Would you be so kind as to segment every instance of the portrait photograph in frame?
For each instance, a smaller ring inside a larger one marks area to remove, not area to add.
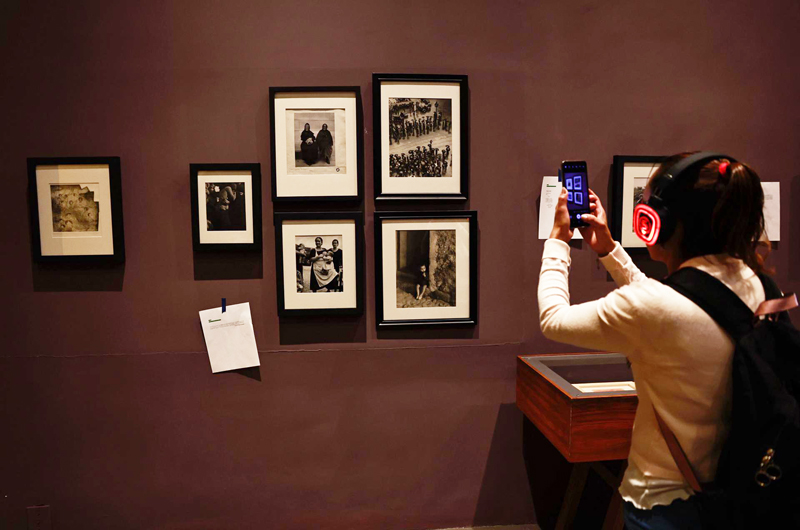
[[[360,87],[270,87],[270,108],[272,200],[276,202],[287,201],[357,201],[361,199],[363,187],[363,114]]]
[[[28,158],[27,163],[29,182],[29,204],[31,219],[32,250],[34,260],[42,262],[125,262],[125,253],[122,202],[120,157],[74,157],[52,158]]]
[[[190,183],[193,249],[197,251],[222,250],[259,251],[262,247],[261,176],[259,163],[242,163],[224,164],[213,163],[209,164],[190,164]]]
[[[276,249],[276,267],[278,312],[281,317],[328,315],[357,315],[363,313],[364,285],[363,261],[364,257],[363,224],[363,214],[359,212],[323,212],[281,213],[274,213]]]
[[[611,232],[615,240],[620,242],[621,246],[627,249],[646,248],[646,244],[633,231],[633,209],[643,194],[647,183],[651,175],[659,168],[661,162],[667,157],[661,156],[635,155],[615,155],[613,159],[612,189],[613,193],[613,200],[611,206]]]
[[[469,100],[468,75],[394,74],[382,74],[374,73],[372,77],[373,89],[373,126],[375,196],[377,200],[466,200],[468,196]]]
[[[376,287],[377,325],[381,327],[441,325],[475,325],[477,321],[477,250],[478,240],[477,211],[418,211],[414,212],[375,212]]]

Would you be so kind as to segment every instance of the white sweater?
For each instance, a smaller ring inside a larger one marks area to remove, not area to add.
[[[729,428],[733,342],[723,330],[697,305],[671,288],[643,275],[618,243],[611,253],[600,259],[619,287],[602,299],[570,306],[568,279],[571,247],[559,240],[551,239],[545,242],[538,292],[541,328],[546,338],[586,348],[624,353],[630,360],[639,398],[627,468],[620,489],[623,498],[642,509],[668,504],[677,498],[687,498],[693,493],[683,479],[658,428],[653,410],[654,405],[679,441],[701,482],[713,481],[721,449]],[[688,260],[680,267],[694,267],[711,274],[730,288],[753,310],[765,299],[763,287],[756,274],[740,260],[724,255],[709,255]]]

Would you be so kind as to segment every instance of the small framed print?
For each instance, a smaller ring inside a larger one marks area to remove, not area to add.
[[[477,318],[477,211],[442,211],[438,212],[375,212],[377,322],[379,327],[418,325],[476,325]]]
[[[661,156],[639,156],[615,155],[613,159],[613,175],[612,179],[613,197],[611,208],[611,224],[612,236],[625,248],[646,248],[646,244],[633,232],[633,209],[642,196],[651,175],[659,168],[661,162],[667,157]]]
[[[375,199],[439,199],[466,200],[468,193],[468,107],[468,79],[465,75],[387,74],[373,74],[374,163]]]
[[[123,262],[125,258],[120,161],[120,157],[72,157],[68,158],[28,158],[29,192],[33,256],[36,261],[49,262]]]
[[[260,164],[255,163],[242,164],[190,164],[190,179],[193,247],[194,251],[215,250],[262,250],[261,183]]]
[[[278,302],[279,316],[328,315],[354,315],[363,313],[364,280],[363,269],[363,217],[361,213],[326,212],[322,213],[274,213],[276,245],[276,267]]]
[[[339,200],[360,200],[363,187],[363,149],[362,142],[363,120],[360,87],[270,87],[271,162],[272,166],[272,201]]]

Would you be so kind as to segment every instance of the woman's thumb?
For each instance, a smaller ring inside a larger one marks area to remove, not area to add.
[[[598,220],[596,216],[592,214],[582,214],[581,219],[591,226],[596,227],[601,227],[602,223]]]

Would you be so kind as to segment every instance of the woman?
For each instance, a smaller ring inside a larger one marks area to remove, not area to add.
[[[734,346],[730,338],[703,310],[668,286],[646,277],[609,233],[604,209],[598,197],[590,190],[590,214],[582,216],[589,226],[580,230],[620,288],[598,300],[570,306],[568,282],[570,228],[566,189],[562,189],[556,211],[554,227],[544,249],[538,292],[541,329],[547,338],[588,348],[623,352],[630,360],[639,398],[627,468],[619,490],[624,500],[625,525],[631,530],[646,528],[703,528],[707,510],[680,473],[657,424],[655,409],[679,441],[701,483],[713,481],[721,451],[728,432],[731,397],[731,362]],[[668,207],[677,220],[673,231],[647,248],[652,259],[665,263],[670,273],[682,267],[694,267],[707,272],[728,286],[753,310],[765,299],[764,289],[755,272],[763,269],[763,259],[755,251],[764,228],[762,187],[758,175],[745,164],[715,158],[688,168],[675,181]],[[648,183],[647,194],[652,191],[653,182],[688,154],[667,158]]]
[[[305,123],[303,132],[301,134],[301,156],[305,163],[310,166],[317,162],[319,155],[315,135],[311,132],[309,123]]]
[[[317,143],[319,150],[319,156],[325,159],[326,164],[330,164],[330,159],[332,152],[333,141],[331,133],[329,132],[327,124],[323,124],[322,127],[317,136]]]
[[[343,251],[339,247],[339,242],[337,239],[333,239],[332,242],[331,257],[332,255],[332,265],[338,276],[336,282],[337,283],[336,290],[340,292],[343,288],[342,275],[343,255]]]
[[[310,281],[310,288],[312,292],[316,292],[325,287],[329,292],[336,286],[335,281],[338,275],[334,269],[332,263],[333,259],[326,249],[322,248],[323,241],[321,237],[316,237],[315,242],[316,248],[311,250],[309,255],[312,266]]]
[[[216,230],[230,230],[234,228],[231,221],[230,210],[232,204],[236,199],[236,194],[230,185],[226,185],[221,190],[219,186],[214,187],[217,194],[217,201],[215,205],[216,221],[214,224]]]

